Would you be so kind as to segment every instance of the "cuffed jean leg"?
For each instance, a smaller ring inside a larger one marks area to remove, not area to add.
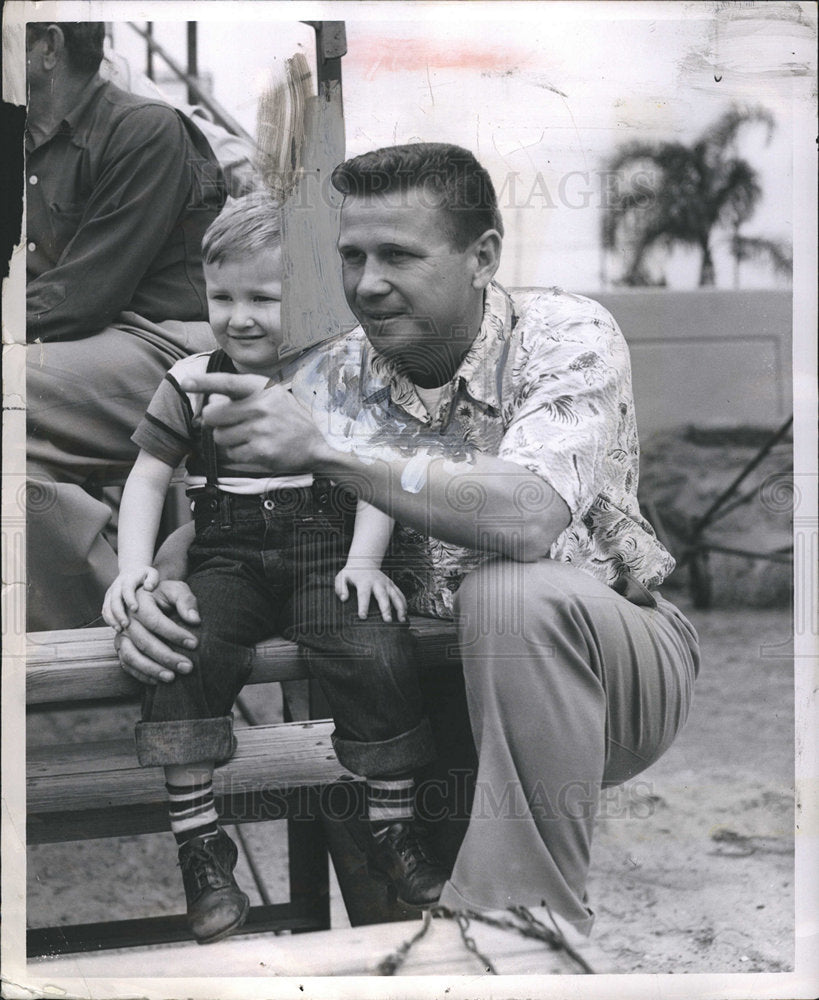
[[[212,560],[190,575],[189,583],[197,601],[202,624],[194,629],[199,639],[197,649],[183,653],[194,664],[190,674],[178,674],[172,682],[146,688],[143,703],[143,717],[136,730],[138,758],[142,765],[187,764],[205,760],[226,761],[233,753],[235,745],[231,707],[251,672],[252,643],[272,633],[271,601],[264,587],[235,562],[223,558]]]
[[[294,597],[289,610],[290,623],[282,633],[305,649],[313,676],[317,677],[330,705],[335,724],[333,743],[340,762],[354,773],[371,778],[389,778],[414,771],[436,759],[435,746],[430,725],[425,713],[419,684],[417,644],[406,623],[384,622],[373,601],[367,620],[359,619],[354,598],[342,603],[335,594],[332,577],[316,576],[309,580]]]
[[[178,674],[173,681],[145,687],[141,720],[136,726],[135,733],[138,760],[141,766],[157,766],[190,764],[208,760],[225,761],[231,756],[234,749],[232,714],[215,715],[205,699],[200,668],[196,656],[187,656],[194,661],[194,670],[188,674]]]
[[[626,780],[653,762],[666,750],[686,719],[698,663],[695,634],[676,609],[660,598],[657,609],[636,606],[584,572],[558,562],[516,563],[493,559],[466,578],[458,595],[459,636],[471,723],[480,760],[470,825],[440,903],[453,908],[492,908],[546,904],[586,933],[594,919],[584,897],[594,820],[602,784]]]

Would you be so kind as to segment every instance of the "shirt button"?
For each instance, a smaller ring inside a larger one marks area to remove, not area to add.
[[[29,182],[31,185],[35,185],[38,183],[38,179],[37,175],[31,175],[29,178]]]
[[[264,500],[262,505],[265,509],[269,511],[274,509],[275,503],[269,498]]]
[[[32,252],[36,250],[36,244],[33,242],[29,242],[27,246],[28,251]]]

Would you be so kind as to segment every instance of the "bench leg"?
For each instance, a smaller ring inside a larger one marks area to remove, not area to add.
[[[291,904],[301,912],[305,912],[322,929],[330,929],[330,906],[328,858],[323,826],[320,816],[321,803],[319,788],[300,788],[297,793],[297,806],[287,818],[290,897]],[[309,928],[294,928],[294,932],[315,928],[312,924]]]

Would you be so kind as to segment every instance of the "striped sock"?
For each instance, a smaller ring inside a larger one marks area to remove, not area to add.
[[[169,797],[169,811],[171,828],[179,847],[196,837],[204,837],[215,836],[218,831],[218,817],[215,807],[212,780],[188,785],[165,784]]]
[[[366,784],[367,810],[371,831],[377,839],[385,833],[388,826],[396,822],[412,820],[414,813],[414,778],[394,780],[368,780]]]

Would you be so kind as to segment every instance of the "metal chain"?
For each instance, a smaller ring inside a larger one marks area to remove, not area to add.
[[[526,928],[518,928],[519,932],[525,936],[534,936],[548,944],[554,950],[561,949],[580,966],[585,974],[594,974],[594,970],[588,963],[568,942],[556,922],[550,908],[546,907],[553,925],[553,929],[547,927],[540,921],[524,906],[515,906],[510,910],[526,922]]]
[[[498,974],[492,963],[484,954],[480,952],[473,938],[466,933],[469,926],[470,918],[465,912],[457,912],[446,915],[453,918],[457,921],[462,939],[467,950],[475,954],[488,973],[494,975]]]
[[[424,912],[422,928],[410,939],[402,943],[396,951],[388,955],[379,963],[377,970],[379,975],[388,976],[394,975],[404,962],[412,946],[426,934],[431,925],[432,913],[428,910]]]
[[[586,961],[566,940],[547,906],[554,927],[550,929],[539,920],[524,906],[509,907],[509,912],[519,919],[501,918],[470,910],[451,910],[439,905],[425,911],[423,926],[417,933],[379,963],[378,973],[385,976],[394,975],[404,962],[412,946],[428,932],[433,916],[453,920],[457,923],[465,948],[476,956],[489,974],[498,975],[493,963],[479,950],[474,939],[468,932],[470,921],[477,921],[496,928],[515,932],[524,937],[539,940],[554,951],[562,950],[581,968],[584,974],[594,974],[594,970]]]

